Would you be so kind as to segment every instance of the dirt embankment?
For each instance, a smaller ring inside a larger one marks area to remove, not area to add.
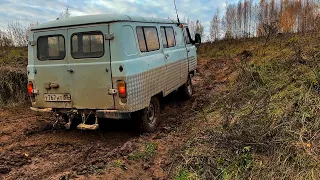
[[[194,97],[188,101],[179,101],[174,94],[163,100],[164,108],[162,111],[162,123],[157,132],[150,134],[138,135],[132,130],[131,121],[115,121],[107,120],[102,122],[100,131],[81,131],[74,129],[67,131],[63,129],[52,128],[53,120],[37,120],[35,116],[26,108],[13,108],[0,111],[0,124],[1,128],[0,137],[0,178],[7,179],[60,179],[76,178],[83,179],[89,178],[120,179],[167,179],[173,176],[177,172],[176,165],[183,159],[176,157],[176,152],[182,147],[189,137],[189,132],[200,123],[197,119],[201,119],[201,110],[208,102],[208,97],[214,90],[218,86],[224,83],[227,79],[224,73],[229,73],[228,62],[222,60],[212,61],[209,64],[205,59],[200,59],[199,64],[198,73],[193,82],[195,91]],[[217,72],[215,77],[210,76],[211,72]],[[207,81],[212,81],[209,86]]]

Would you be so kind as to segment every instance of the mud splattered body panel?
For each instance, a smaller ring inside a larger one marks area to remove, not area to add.
[[[176,39],[176,45],[171,48],[164,48],[162,43],[158,51],[146,52],[140,52],[139,45],[136,35],[136,27],[142,25],[138,23],[130,24],[134,35],[132,39],[124,34],[117,34],[115,31],[115,36],[121,39],[117,42],[112,42],[111,44],[113,83],[114,85],[119,80],[125,80],[127,87],[127,103],[122,103],[119,97],[115,97],[115,108],[121,111],[133,112],[144,108],[148,106],[152,96],[159,94],[166,96],[187,82],[187,79],[190,72],[196,69],[197,60],[195,53],[193,57],[188,57],[185,42],[182,35],[183,31],[175,24],[173,25]],[[127,55],[123,49],[125,49],[124,44],[135,44],[135,47],[131,55]],[[159,36],[159,41],[162,42],[162,38],[160,34],[160,28],[163,26],[167,27],[169,25],[159,24],[148,25],[145,26],[151,26],[153,25],[157,28]],[[125,23],[120,23],[110,28],[116,28],[123,28]],[[123,72],[119,71],[119,66],[123,66]],[[112,57],[122,57],[122,60],[117,61],[117,58]],[[166,54],[169,54],[169,58],[166,58]],[[123,44],[119,43],[121,40]],[[127,31],[126,34],[130,34]]]
[[[148,106],[150,101],[151,97],[162,92],[166,95],[170,94],[173,91],[182,85],[187,81],[188,69],[188,58],[171,64],[150,70],[149,71],[133,75],[126,77],[114,77],[114,83],[118,80],[123,79],[127,82],[127,89],[128,93],[127,98],[127,103],[123,104],[119,99],[116,99],[116,104],[118,104],[117,109],[124,111],[133,112],[144,108]],[[178,74],[179,83],[172,88],[166,89],[171,80],[171,84],[174,84],[174,81],[177,81],[177,79],[172,80],[172,77],[177,76]],[[180,74],[175,71],[180,68],[187,76],[180,76]],[[169,73],[165,72],[169,69]]]
[[[122,112],[134,112],[142,109],[148,106],[152,96],[157,95],[165,96],[186,83],[190,72],[194,71],[197,65],[196,48],[190,44],[186,44],[184,30],[172,21],[138,18],[125,19],[129,16],[121,16],[122,20],[116,19],[113,21],[96,24],[81,24],[81,19],[77,19],[73,22],[74,18],[61,21],[62,24],[67,25],[67,21],[74,24],[69,26],[58,26],[59,22],[49,23],[47,26],[43,25],[35,29],[32,33],[30,40],[32,43],[42,36],[52,36],[56,34],[62,35],[65,41],[65,56],[59,60],[48,60],[42,61],[37,58],[39,44],[30,43],[29,48],[29,56],[28,75],[29,81],[35,82],[34,87],[37,91],[33,106],[39,108],[70,109],[115,110]],[[58,97],[63,97],[61,94],[71,95],[71,101],[56,102],[46,101],[44,97],[48,98],[47,93],[52,93],[54,98],[56,93]],[[118,86],[118,81],[124,81],[126,85],[126,95],[125,99],[119,95]],[[170,34],[171,39],[169,39],[166,33],[161,33],[161,29],[166,29]],[[138,35],[141,30],[143,31],[144,41]],[[104,47],[96,49],[98,41]],[[93,20],[91,17],[83,19],[89,21]],[[50,83],[56,86],[50,89]],[[50,42],[46,41],[49,47]]]
[[[104,40],[104,34],[108,34],[108,24],[85,27],[71,28],[66,28],[62,30],[42,31],[34,33],[34,38],[38,44],[32,47],[34,54],[32,58],[34,64],[28,67],[29,77],[33,80],[35,88],[37,92],[33,106],[41,108],[66,108],[89,109],[114,109],[114,98],[108,94],[108,90],[112,88],[110,65],[109,40]],[[54,97],[67,97],[71,97],[71,101],[61,101]],[[63,37],[58,44],[55,44],[56,36]],[[56,54],[62,54],[63,51],[63,56],[59,57],[53,56]],[[41,38],[46,38],[44,43],[40,42]],[[44,46],[47,46],[47,49],[40,49]],[[42,60],[41,53],[44,54]],[[53,83],[57,87],[52,87]],[[52,98],[48,101],[48,96]],[[82,54],[78,51],[83,51]]]

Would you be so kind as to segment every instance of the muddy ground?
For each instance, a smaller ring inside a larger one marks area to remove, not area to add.
[[[182,159],[175,159],[175,154],[184,144],[190,137],[189,129],[201,125],[199,118],[199,114],[204,106],[210,102],[210,94],[214,93],[222,85],[229,79],[225,78],[232,72],[231,68],[232,60],[221,60],[199,59],[197,76],[193,79],[194,89],[194,94],[193,98],[187,101],[182,101],[178,99],[174,93],[168,97],[162,102],[164,106],[161,117],[162,122],[159,128],[155,133],[140,135],[135,132],[130,121],[101,120],[101,128],[97,131],[81,131],[74,128],[68,131],[61,128],[52,128],[53,120],[40,118],[36,118],[27,106],[11,108],[0,109],[0,179],[117,179],[168,179],[174,175],[176,166]],[[146,143],[156,143],[156,147],[155,154],[150,158],[135,159],[129,158],[132,153],[141,150]]]

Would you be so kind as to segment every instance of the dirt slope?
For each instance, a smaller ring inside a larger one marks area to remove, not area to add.
[[[62,179],[75,178],[84,179],[88,178],[121,179],[166,179],[172,176],[176,171],[175,164],[182,159],[175,159],[175,150],[179,149],[189,137],[188,131],[202,121],[195,121],[201,115],[198,111],[207,103],[209,92],[214,92],[215,87],[221,85],[227,80],[224,74],[230,74],[229,62],[221,60],[211,61],[208,64],[206,59],[199,59],[198,73],[193,82],[195,91],[195,95],[191,100],[184,102],[176,99],[174,94],[163,100],[164,108],[162,112],[162,117],[163,121],[158,131],[152,134],[138,135],[132,130],[130,121],[113,121],[107,120],[101,124],[101,129],[98,131],[81,131],[74,129],[67,131],[63,129],[52,128],[53,120],[48,119],[44,120],[37,120],[27,107],[23,108],[4,109],[0,110],[0,179]],[[215,77],[209,76],[213,72],[217,72]],[[207,84],[210,79],[213,83]]]

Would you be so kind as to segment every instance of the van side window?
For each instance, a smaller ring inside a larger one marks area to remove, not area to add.
[[[137,27],[137,36],[139,44],[140,50],[142,52],[146,52],[158,50],[160,49],[160,45],[158,36],[157,29],[154,27]]]
[[[63,36],[61,35],[53,35],[51,36],[42,36],[38,38],[37,43],[37,56],[38,60],[44,61],[47,60],[60,60],[64,59],[66,55],[65,46],[65,40]]]
[[[176,45],[176,42],[173,28],[171,27],[161,27],[161,33],[162,41],[164,48],[168,48],[173,47]]]
[[[162,26],[160,30],[161,34],[163,47],[166,48],[168,47],[167,39],[165,33],[165,28],[163,27]]]
[[[190,33],[188,27],[184,28],[183,29],[184,36],[185,38],[186,44],[191,44],[190,37]]]
[[[139,44],[140,50],[142,52],[147,52],[146,42],[144,37],[144,33],[142,27],[137,27],[137,36]]]
[[[98,58],[103,56],[104,54],[104,40],[102,32],[84,32],[82,33],[76,33],[71,36],[72,41],[71,46],[72,51],[71,53],[72,57],[76,59],[87,58]]]

